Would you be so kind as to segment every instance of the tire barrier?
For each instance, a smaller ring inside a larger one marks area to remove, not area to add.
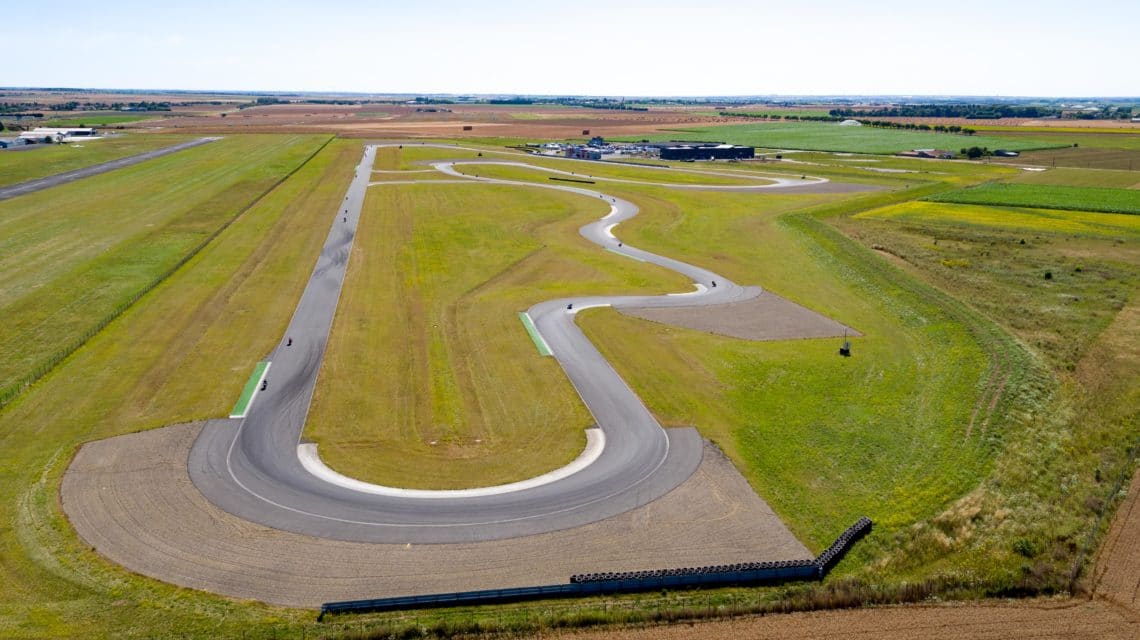
[[[560,177],[550,177],[547,179],[554,181],[571,182],[578,183],[591,184],[595,184],[595,181],[591,180],[581,179],[566,178]]]
[[[868,534],[872,527],[872,520],[863,516],[848,528],[814,560],[768,561],[667,569],[621,572],[604,572],[572,575],[567,584],[460,592],[326,603],[322,605],[318,621],[327,613],[373,612],[425,608],[506,603],[528,600],[650,591],[665,588],[682,588],[769,584],[793,581],[820,580],[839,562],[853,544]]]

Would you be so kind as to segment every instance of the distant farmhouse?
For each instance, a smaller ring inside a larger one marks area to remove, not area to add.
[[[694,160],[739,159],[749,159],[755,157],[755,147],[726,144],[717,144],[699,143],[679,145],[675,143],[670,143],[651,145],[660,148],[660,159],[665,160],[679,160],[683,161]]]

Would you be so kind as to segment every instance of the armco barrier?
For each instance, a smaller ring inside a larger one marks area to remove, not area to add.
[[[814,560],[772,561],[626,572],[610,572],[572,575],[568,584],[434,594],[326,603],[322,605],[318,621],[327,613],[368,612],[469,605],[495,604],[527,600],[637,592],[668,588],[683,588],[765,584],[822,579],[854,543],[871,531],[872,521],[863,516]]]

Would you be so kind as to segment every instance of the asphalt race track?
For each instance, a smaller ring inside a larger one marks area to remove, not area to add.
[[[205,137],[199,139],[102,163],[4,187],[0,187],[0,200],[3,200],[30,193],[129,166],[221,139],[220,137]]]
[[[605,201],[612,206],[609,215],[580,229],[582,235],[606,250],[678,271],[692,279],[696,290],[679,295],[586,297],[551,300],[534,305],[527,312],[606,437],[603,452],[586,468],[549,482],[464,495],[462,491],[423,495],[359,491],[307,472],[298,455],[300,439],[333,320],[377,146],[368,145],[285,336],[267,359],[272,362],[267,390],[261,392],[244,419],[213,420],[202,431],[189,456],[189,473],[196,487],[215,505],[239,517],[281,530],[346,541],[394,543],[449,543],[501,539],[554,531],[592,523],[654,501],[684,482],[700,465],[703,443],[695,429],[663,429],[637,396],[577,327],[573,316],[581,309],[599,306],[644,308],[725,304],[759,296],[759,287],[742,287],[711,271],[625,245],[612,236],[612,227],[638,214],[636,205],[589,189],[464,176],[454,169],[455,162],[436,163],[436,169],[471,182],[554,189]],[[776,179],[775,183],[745,189],[803,187],[804,180]]]

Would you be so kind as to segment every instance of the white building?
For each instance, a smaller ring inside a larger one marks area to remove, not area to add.
[[[93,138],[98,137],[98,133],[96,129],[87,127],[53,128],[49,127],[38,127],[30,131],[21,133],[19,137],[27,139],[41,140],[45,138],[50,138],[56,142],[64,142],[74,138]]]

